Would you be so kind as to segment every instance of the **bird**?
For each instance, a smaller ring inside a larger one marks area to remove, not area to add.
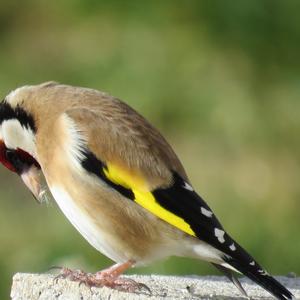
[[[46,191],[41,182],[41,177],[45,178],[48,189],[64,214],[90,245],[116,263],[112,266],[94,274],[63,268],[62,276],[94,286],[107,286],[132,292],[141,287],[139,283],[119,276],[131,267],[142,266],[170,256],[181,256],[207,261],[224,273],[243,294],[247,295],[235,274],[242,273],[278,299],[295,299],[292,293],[274,278],[228,234],[210,207],[194,189],[182,164],[172,148],[160,132],[140,114],[123,101],[108,94],[94,89],[66,85],[51,81],[36,85],[28,85],[20,87],[9,93],[0,104],[0,161],[6,168],[20,176],[35,198],[41,202]]]

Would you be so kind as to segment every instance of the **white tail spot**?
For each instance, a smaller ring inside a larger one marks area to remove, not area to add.
[[[234,243],[232,243],[229,247],[231,251],[235,251],[236,249],[236,247]]]
[[[203,207],[201,207],[201,213],[207,217],[212,217],[213,214],[214,213],[209,210]]]
[[[225,232],[223,230],[216,228],[215,227],[215,232],[214,230],[215,236],[219,239],[217,240],[221,243],[224,243],[225,241],[224,236]]]
[[[255,261],[253,261],[249,263],[251,264],[249,265],[254,266],[255,265]]]
[[[268,273],[264,270],[261,269],[257,271],[259,272],[259,273],[264,276],[268,275]]]
[[[185,181],[183,186],[186,190],[193,191],[194,191],[193,187],[189,184],[186,182]]]

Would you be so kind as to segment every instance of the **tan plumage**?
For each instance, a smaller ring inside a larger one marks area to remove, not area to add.
[[[170,169],[173,169],[186,179],[186,174],[180,162],[172,149],[160,133],[142,117],[126,104],[104,93],[89,89],[78,88],[52,83],[36,86],[34,95],[25,89],[18,94],[22,99],[24,107],[36,117],[38,127],[40,132],[37,136],[37,147],[39,147],[41,153],[45,153],[49,141],[49,134],[52,135],[53,119],[59,118],[62,113],[66,113],[71,119],[75,121],[76,125],[86,138],[88,145],[92,151],[107,161],[116,160],[127,168],[141,172],[146,176],[149,181],[157,182],[160,177],[162,182],[153,185],[153,187],[165,184],[165,180],[169,181],[171,176]],[[26,101],[27,96],[30,100]],[[47,138],[47,142],[43,141]]]
[[[260,267],[225,231],[206,203],[194,191],[180,162],[173,150],[159,132],[140,115],[123,102],[99,91],[69,86],[51,82],[35,86],[23,87],[9,94],[0,108],[0,137],[3,141],[0,148],[0,160],[4,165],[21,175],[25,183],[38,198],[40,192],[23,178],[27,178],[28,168],[36,171],[40,167],[45,177],[50,190],[58,204],[70,221],[94,247],[118,263],[134,262],[136,264],[145,264],[157,259],[173,255],[186,256],[201,258],[218,265],[224,271],[224,267],[242,272],[260,284],[280,299],[290,299],[292,295]],[[229,278],[243,291],[237,282],[233,278],[230,271],[226,271]],[[8,147],[12,149],[15,156],[11,158],[7,152]],[[36,161],[28,161],[27,154]]]
[[[170,254],[180,254],[181,250],[178,244],[185,234],[159,219],[111,189],[95,183],[86,174],[82,174],[72,168],[72,164],[62,153],[62,148],[67,149],[71,143],[66,118],[73,121],[76,128],[85,139],[90,150],[104,161],[112,162],[123,168],[129,173],[146,179],[149,190],[170,185],[172,179],[170,170],[175,170],[186,178],[182,165],[171,148],[162,136],[149,123],[126,104],[106,94],[90,89],[77,88],[53,83],[47,83],[39,86],[24,88],[17,93],[12,103],[15,107],[21,102],[23,107],[34,116],[38,130],[36,136],[36,147],[39,161],[49,187],[58,185],[63,186],[84,213],[88,215],[96,226],[106,232],[107,243],[112,243],[111,248],[118,249],[121,254],[126,253],[126,257],[113,257],[108,253],[104,253],[114,260],[122,262],[131,259],[141,263],[167,255],[158,245],[165,244],[170,244]]]

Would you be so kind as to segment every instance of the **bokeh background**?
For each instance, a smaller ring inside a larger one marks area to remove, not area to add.
[[[21,85],[38,83],[51,80],[103,90],[126,101],[149,119],[164,133],[184,163],[194,185],[209,203],[225,226],[239,242],[249,250],[270,272],[275,274],[300,273],[300,139],[300,32],[300,1],[276,1],[270,0],[228,1],[202,0],[176,1],[68,0],[52,1],[32,0],[21,1],[0,1],[0,93],[2,98],[11,90]],[[47,205],[37,205],[18,177],[1,167],[0,172],[0,299],[8,298],[12,274],[16,272],[43,272],[53,265],[85,268],[92,273],[112,263],[93,249],[73,228],[52,201]],[[172,258],[131,272],[171,274],[216,274],[208,264],[192,260]]]

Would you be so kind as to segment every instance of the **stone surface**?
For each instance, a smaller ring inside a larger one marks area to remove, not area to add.
[[[55,280],[55,276],[48,274],[27,274],[17,273],[13,278],[11,297],[14,300],[49,300],[53,299],[64,300],[108,300],[119,299],[125,300],[148,299],[152,300],[157,299],[189,299],[193,300],[198,299],[247,299],[241,295],[237,289],[226,278],[219,276],[207,276],[203,277],[193,276],[188,277],[164,276],[153,275],[151,276],[125,276],[147,285],[151,289],[152,295],[149,295],[146,291],[133,294],[129,293],[121,292],[107,288],[90,288],[82,284],[64,279]],[[240,280],[251,299],[275,299],[266,292],[255,284],[244,278]],[[277,277],[281,282],[294,293],[297,299],[300,299],[300,278]]]

